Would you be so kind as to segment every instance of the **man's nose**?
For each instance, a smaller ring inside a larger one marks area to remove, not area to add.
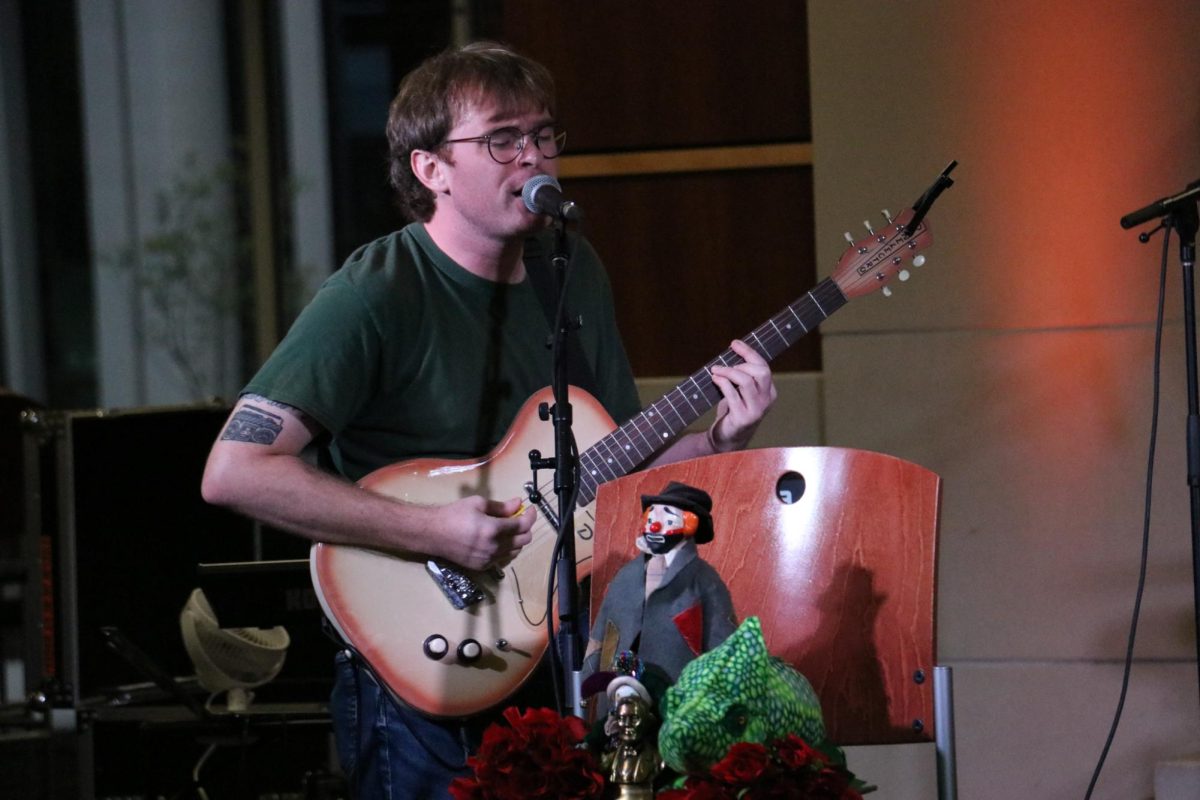
[[[541,153],[535,143],[532,135],[526,134],[521,140],[522,146],[520,150],[518,159],[522,164],[533,165],[540,164],[545,158]]]

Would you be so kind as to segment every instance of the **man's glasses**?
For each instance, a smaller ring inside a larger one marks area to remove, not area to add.
[[[524,150],[527,140],[531,140],[539,152],[546,158],[551,159],[556,158],[563,150],[565,145],[566,131],[557,131],[554,125],[543,125],[535,130],[525,133],[514,127],[505,127],[482,136],[445,140],[443,144],[474,142],[486,142],[490,156],[499,164],[508,164],[517,159]]]

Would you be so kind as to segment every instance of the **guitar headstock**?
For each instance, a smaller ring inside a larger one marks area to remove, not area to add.
[[[921,218],[911,236],[905,233],[905,229],[914,218],[915,212],[911,208],[895,219],[889,220],[886,226],[853,243],[842,255],[831,277],[847,298],[856,298],[883,288],[885,296],[892,292],[886,285],[897,275],[901,281],[908,279],[908,265],[920,267],[925,259],[921,251],[932,243],[932,236],[926,220]]]

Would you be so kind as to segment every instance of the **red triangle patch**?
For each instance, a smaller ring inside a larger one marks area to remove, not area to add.
[[[673,621],[686,643],[695,655],[700,655],[703,642],[703,612],[700,602],[697,603],[674,616]]]

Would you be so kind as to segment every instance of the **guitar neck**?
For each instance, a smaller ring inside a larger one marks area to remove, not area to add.
[[[721,399],[720,391],[713,383],[710,368],[715,365],[733,366],[745,360],[728,348],[655,402],[592,446],[580,455],[579,505],[584,506],[592,502],[600,484],[629,473],[658,450],[675,439]],[[830,277],[775,315],[742,339],[768,361],[772,361],[845,304],[848,300],[835,281]]]

